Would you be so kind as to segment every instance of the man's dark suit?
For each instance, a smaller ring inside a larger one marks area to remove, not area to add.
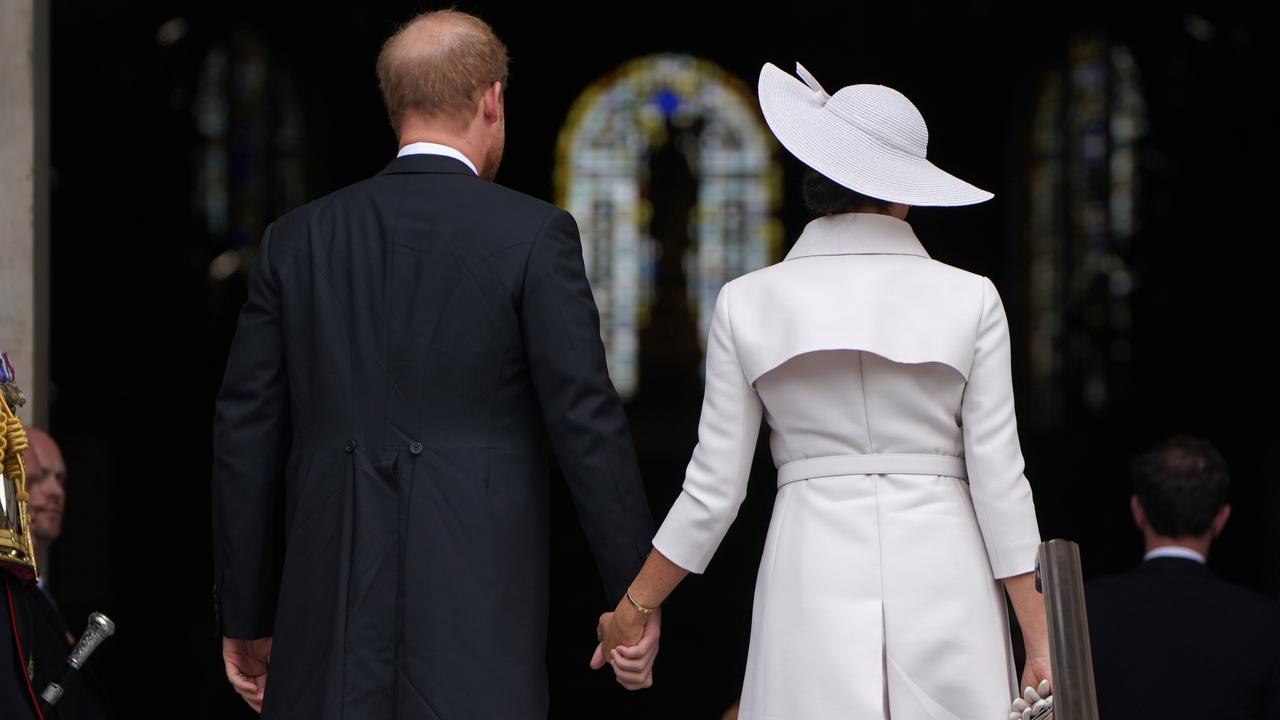
[[[1165,720],[1220,720],[1280,718],[1280,609],[1274,601],[1216,578],[1208,569],[1194,560],[1157,556],[1129,573],[1094,580],[1085,587],[1100,718],[1150,717]]]
[[[623,409],[607,375],[596,310],[585,275],[577,229],[571,216],[553,206],[480,179],[459,161],[441,156],[413,155],[395,159],[382,173],[287,214],[266,230],[216,406],[213,479],[216,580],[223,632],[233,638],[274,637],[263,718],[438,718],[446,720],[546,718],[545,662],[548,558],[548,442],[565,475],[612,604],[619,599],[648,551],[652,527]]]

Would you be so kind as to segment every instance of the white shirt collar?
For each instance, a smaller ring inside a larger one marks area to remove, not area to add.
[[[1144,561],[1165,557],[1177,558],[1191,560],[1203,564],[1207,563],[1205,557],[1193,550],[1185,547],[1177,546],[1161,546],[1153,549],[1145,554]]]
[[[399,149],[397,157],[415,154],[425,154],[445,156],[456,159],[464,163],[474,174],[479,174],[473,162],[460,151],[452,147],[442,144],[427,142],[413,142]]]

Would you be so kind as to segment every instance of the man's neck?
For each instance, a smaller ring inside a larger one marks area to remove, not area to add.
[[[436,144],[446,146],[461,153],[469,160],[479,175],[486,169],[482,166],[485,156],[484,148],[472,138],[461,134],[448,132],[434,128],[409,126],[404,129],[399,138],[399,148],[419,142]]]
[[[1151,535],[1145,539],[1145,553],[1149,554],[1156,550],[1174,548],[1191,551],[1203,558],[1207,559],[1211,543],[1210,538],[1174,538]]]
[[[407,155],[420,154],[439,155],[452,158],[463,163],[474,173],[479,175],[479,170],[469,157],[455,148],[444,144],[424,142],[415,142],[402,146],[396,156],[403,157]]]

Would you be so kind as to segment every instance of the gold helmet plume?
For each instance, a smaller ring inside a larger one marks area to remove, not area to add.
[[[20,420],[13,411],[25,403],[25,398],[15,382],[15,375],[6,353],[0,353],[0,570],[8,571],[24,578],[35,578],[37,572],[30,532],[27,504],[26,473],[22,455],[28,446],[27,436]]]

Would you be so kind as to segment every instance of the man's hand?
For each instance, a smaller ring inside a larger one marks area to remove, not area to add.
[[[658,652],[661,620],[660,611],[645,615],[620,607],[619,611],[602,615],[598,627],[599,642],[590,663],[593,669],[600,669],[607,661],[613,668],[617,681],[629,690],[647,688],[653,684],[653,666]]]
[[[614,612],[601,614],[598,624],[597,634],[603,656],[607,658],[613,649],[620,646],[634,646],[639,642],[644,634],[647,616],[636,610],[624,599]]]
[[[255,711],[260,713],[265,690],[272,643],[272,637],[249,640],[234,639],[224,637],[222,648],[226,675],[233,688]]]

